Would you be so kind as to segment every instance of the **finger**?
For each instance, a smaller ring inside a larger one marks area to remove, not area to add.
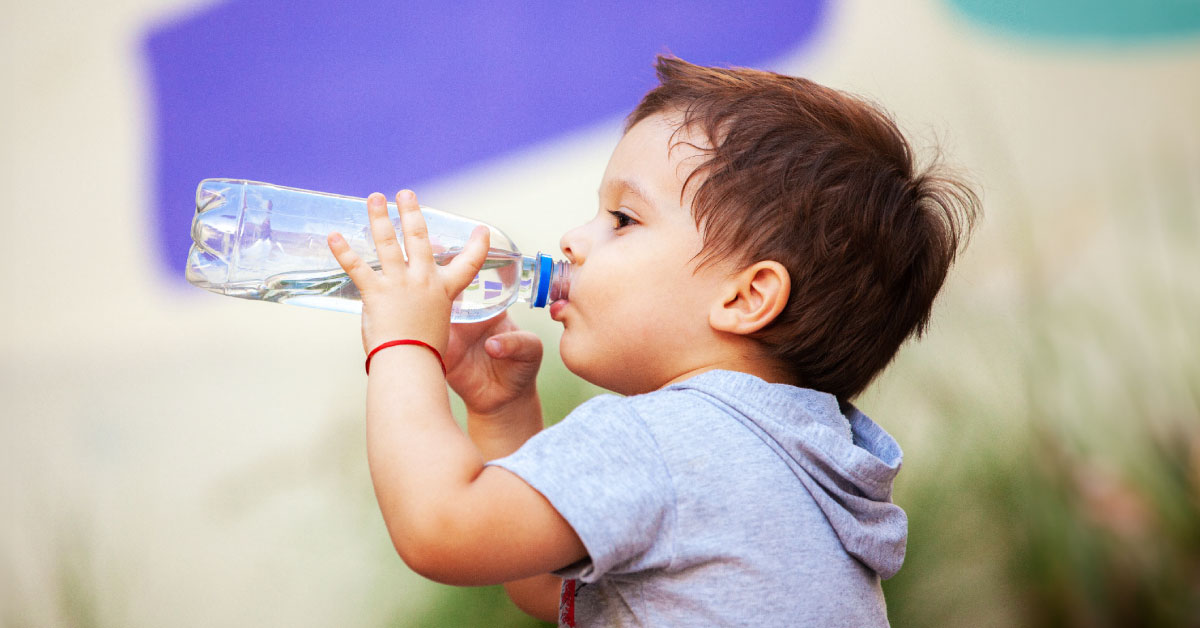
[[[417,271],[427,272],[434,264],[427,226],[414,193],[409,190],[401,190],[396,196],[401,226],[403,233],[404,247],[408,257],[407,261],[410,268]]]
[[[328,245],[339,264],[358,288],[360,292],[374,279],[374,271],[362,258],[352,251],[349,244],[340,233],[334,232],[327,237]]]
[[[397,238],[395,227],[388,215],[388,209],[385,195],[374,193],[367,198],[367,205],[370,228],[381,267],[386,274],[391,269],[403,268],[404,263],[404,253]]]
[[[540,363],[543,353],[543,346],[537,335],[531,332],[521,330],[494,335],[486,341],[484,347],[488,355],[495,359],[502,359],[520,362]]]
[[[465,289],[479,272],[487,257],[490,244],[490,230],[483,226],[476,226],[462,251],[443,271],[451,296],[456,296]]]
[[[515,325],[507,319],[507,312],[503,311],[498,315],[482,321],[466,323],[451,323],[450,330],[448,352],[445,356],[448,366],[451,360],[450,354],[456,351],[460,354],[478,345],[482,348],[483,341],[493,335],[517,329]]]

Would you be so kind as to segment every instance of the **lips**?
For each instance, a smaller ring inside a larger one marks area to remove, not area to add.
[[[549,307],[549,312],[550,316],[553,320],[561,322],[560,317],[561,313],[567,306],[569,302],[567,299],[560,299],[553,302]]]

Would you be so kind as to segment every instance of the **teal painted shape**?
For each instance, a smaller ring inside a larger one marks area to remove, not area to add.
[[[1137,43],[1200,37],[1200,0],[949,0],[950,4],[971,20],[987,27],[1011,33],[1056,41],[1085,42]]]

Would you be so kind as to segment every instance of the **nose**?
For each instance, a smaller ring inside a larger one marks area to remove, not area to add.
[[[567,260],[574,264],[582,263],[586,256],[587,248],[584,226],[578,226],[567,231],[560,239],[560,248]]]

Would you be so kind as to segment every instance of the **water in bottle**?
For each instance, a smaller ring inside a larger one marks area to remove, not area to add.
[[[186,276],[192,284],[220,294],[242,298],[285,303],[353,313],[362,312],[360,295],[327,246],[327,234],[339,231],[358,255],[376,268],[380,267],[370,232],[365,199],[315,192],[249,181],[228,179],[205,179],[198,187]],[[468,218],[422,207],[436,263],[445,264],[461,252],[474,228],[482,224],[490,230],[490,251],[479,273],[453,303],[451,322],[476,322],[495,316],[519,300],[539,308],[569,295],[570,265],[546,255],[526,256],[499,229]],[[394,203],[389,205],[393,223],[402,240]]]

